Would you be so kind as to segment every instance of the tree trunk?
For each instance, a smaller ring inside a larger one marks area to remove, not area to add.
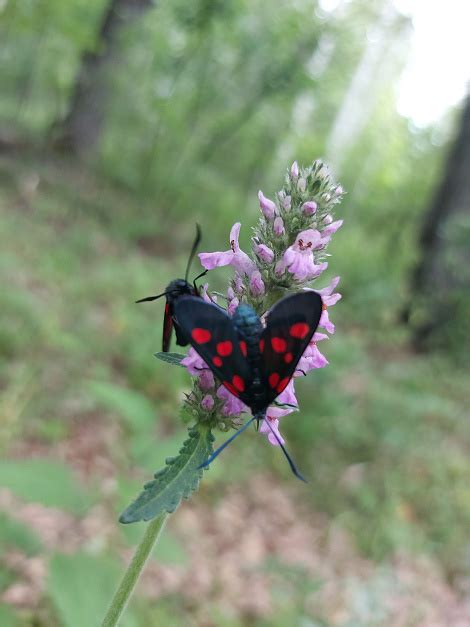
[[[58,146],[79,154],[83,154],[92,150],[98,142],[104,122],[109,91],[109,86],[106,80],[106,70],[117,64],[119,58],[118,37],[123,28],[135,20],[154,4],[153,0],[110,0],[104,13],[97,38],[96,51],[83,53],[67,114],[63,120],[54,126],[52,131],[54,144]]]
[[[439,334],[441,329],[451,323],[462,328],[456,318],[456,307],[460,309],[463,302],[468,314],[468,299],[463,296],[470,286],[470,95],[465,103],[457,136],[448,157],[442,180],[424,217],[419,240],[420,257],[410,282],[412,299],[403,313],[403,320],[411,324],[413,331],[413,340],[415,347],[422,350],[432,344]]]

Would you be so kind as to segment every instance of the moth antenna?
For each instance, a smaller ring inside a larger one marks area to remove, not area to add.
[[[294,475],[303,482],[307,483],[307,481],[300,473],[297,469],[292,459],[276,433],[272,427],[267,417],[265,417],[264,420],[268,426],[277,441],[283,452],[285,456]]]
[[[200,469],[208,467],[217,456],[236,438],[244,431],[248,428],[248,426],[257,418],[254,416],[246,423],[218,448],[213,452],[205,462],[197,467]]]
[[[168,291],[167,293],[166,291],[158,295],[146,297],[135,301],[135,303],[137,303],[148,302],[153,301],[167,295]]]
[[[146,297],[135,301],[135,303],[148,302],[153,301],[169,294],[178,293],[178,290],[169,290],[159,294],[160,295]]]
[[[188,260],[185,275],[185,281],[187,282],[188,277],[191,264],[201,239],[201,230],[199,224],[196,224],[196,237],[193,244]]]

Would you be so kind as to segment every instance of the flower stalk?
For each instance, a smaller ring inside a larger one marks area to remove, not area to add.
[[[158,540],[166,522],[168,514],[164,512],[148,523],[143,537],[129,565],[113,598],[102,623],[102,627],[115,627],[123,613],[149,557]]]

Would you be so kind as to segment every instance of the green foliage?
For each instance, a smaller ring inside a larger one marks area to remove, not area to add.
[[[96,402],[100,406],[119,415],[130,428],[134,430],[150,430],[155,422],[156,412],[154,406],[144,395],[140,393],[109,382],[99,381],[90,381],[88,389],[91,396]]]
[[[0,624],[3,627],[19,627],[20,623],[19,620],[11,608],[6,605],[0,604]]]
[[[57,461],[51,461],[44,459],[32,459],[30,460],[0,460],[0,473],[2,485],[12,491],[18,497],[27,501],[40,503],[46,506],[59,507],[77,514],[83,513],[89,503],[89,498],[78,485],[69,467]]]
[[[183,498],[189,498],[192,492],[196,491],[203,474],[203,470],[199,468],[212,452],[213,437],[210,430],[202,425],[188,429],[189,437],[184,443],[177,457],[167,458],[166,467],[155,474],[155,479],[146,484],[143,491],[138,497],[120,516],[120,522],[125,524],[154,518],[163,512],[173,512],[178,506]]]
[[[5,514],[0,513],[0,557],[7,547],[13,547],[22,551],[27,555],[34,555],[40,552],[41,548],[41,542],[30,529],[20,522],[11,518]]]
[[[174,365],[178,365],[182,366],[181,360],[186,356],[178,353],[164,352],[155,353],[155,357],[166,363]]]
[[[60,624],[66,627],[80,627],[96,625],[100,624],[118,583],[121,573],[121,567],[115,560],[105,556],[94,556],[79,552],[72,555],[55,555],[51,560],[47,585],[47,592],[60,619]],[[124,627],[137,627],[138,624],[130,612],[126,612],[120,623]]]

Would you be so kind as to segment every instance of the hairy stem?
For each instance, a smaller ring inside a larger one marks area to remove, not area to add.
[[[102,627],[112,627],[116,626],[125,609],[137,582],[165,524],[168,514],[165,512],[149,523],[142,539],[132,559],[111,602],[111,603],[102,623]]]

